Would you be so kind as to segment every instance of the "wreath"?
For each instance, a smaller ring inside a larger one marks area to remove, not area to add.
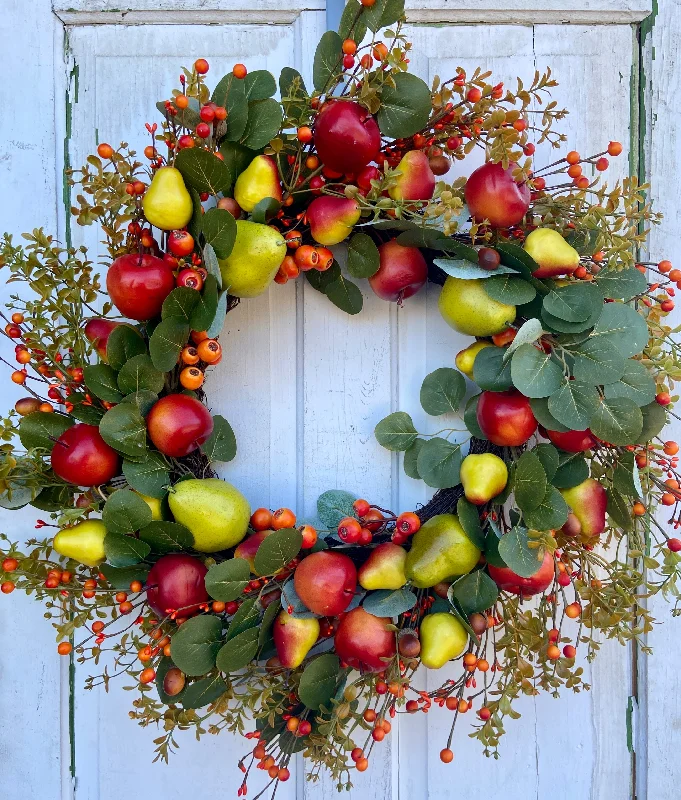
[[[536,146],[559,148],[565,139],[553,126],[566,115],[549,96],[556,83],[548,70],[512,91],[479,70],[427,84],[409,72],[402,2],[350,0],[337,32],[324,33],[314,56],[312,92],[295,69],[285,68],[279,77],[238,64],[209,91],[205,59],[182,71],[179,88],[157,106],[164,120],[146,126],[150,139],[141,162],[130,148],[101,143],[82,169],[69,172],[78,224],[101,226],[108,258],[105,289],[84,248],[65,247],[41,230],[1,241],[0,263],[18,289],[3,316],[17,356],[11,379],[28,392],[2,421],[1,502],[5,508],[35,507],[51,517],[35,524],[57,532],[21,547],[3,535],[2,593],[21,588],[43,603],[57,631],[59,653],[85,664],[114,663],[86,681],[89,689],[126,674],[139,692],[130,715],[142,726],[161,726],[156,756],[167,761],[180,730],[243,732],[254,748],[241,760],[243,796],[253,767],[267,772],[267,792],[289,778],[289,760],[297,751],[349,788],[354,770],[364,771],[395,716],[445,708],[453,723],[440,759],[451,762],[454,727],[466,713],[486,754],[495,756],[503,728],[520,695],[586,689],[576,649],[594,658],[600,635],[624,642],[644,636],[653,623],[644,601],[660,591],[678,606],[681,539],[669,535],[655,514],[657,504],[670,507],[669,530],[679,528],[678,444],[661,439],[679,372],[679,351],[666,320],[681,273],[669,264],[636,261],[649,224],[659,222],[635,177],[607,186],[597,177],[623,149],[617,141],[588,158],[573,151],[541,168],[533,165]],[[300,276],[342,311],[356,315],[362,308],[361,279],[379,298],[402,305],[429,281],[440,285],[439,310],[449,326],[473,338],[456,360],[424,377],[419,402],[427,414],[447,420],[437,433],[418,432],[406,411],[391,412],[374,430],[380,445],[403,454],[404,472],[437,491],[426,506],[399,514],[335,488],[318,497],[318,520],[299,520],[291,509],[251,509],[241,490],[216,476],[213,465],[236,457],[236,438],[226,418],[209,413],[203,387],[206,374],[223,356],[218,337],[235,305]],[[480,149],[486,161],[463,179],[445,181],[451,164]],[[450,664],[440,688],[419,690],[419,665],[434,671]],[[330,247],[347,241],[343,270]],[[453,427],[460,411],[466,431]]]

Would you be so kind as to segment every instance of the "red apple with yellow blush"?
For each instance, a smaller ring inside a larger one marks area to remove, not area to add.
[[[512,389],[500,392],[485,391],[480,395],[477,406],[476,417],[481,430],[486,438],[493,443],[500,446],[519,446],[525,443],[533,434],[538,426],[530,405],[529,399],[516,390]]]
[[[146,418],[147,431],[151,440],[158,450],[164,454],[176,458],[184,457],[206,442],[212,433],[214,425],[212,416],[205,406],[195,398],[185,394],[170,394],[160,399],[153,405]]]
[[[341,661],[362,672],[379,672],[385,669],[390,659],[396,654],[396,645],[395,632],[386,627],[392,623],[392,619],[375,616],[359,607],[342,616],[335,634],[334,643],[336,651]]]
[[[294,576],[294,588],[304,605],[315,614],[322,616],[337,616],[347,609],[353,598],[357,583],[357,572],[354,563],[346,554],[330,551],[319,551],[304,558],[296,569]]]
[[[513,176],[513,171],[516,165],[512,164],[505,170],[501,164],[488,162],[477,169],[469,176],[465,186],[465,199],[474,222],[482,223],[486,219],[492,228],[506,228],[520,223],[529,208],[531,196],[529,186],[517,183]]]

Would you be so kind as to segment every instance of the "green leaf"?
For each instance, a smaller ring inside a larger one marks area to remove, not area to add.
[[[282,123],[282,109],[278,101],[271,98],[248,103],[248,120],[243,134],[241,138],[241,143],[250,149],[257,150],[269,144],[278,134]]]
[[[189,98],[190,105],[184,109],[177,109],[177,114],[171,118],[174,124],[179,126],[188,128],[194,130],[200,121],[198,102],[195,98]],[[166,115],[165,101],[160,101],[156,103],[156,107],[165,118]]]
[[[358,314],[362,310],[363,304],[363,297],[361,291],[354,283],[339,275],[337,279],[328,284],[326,287],[325,293],[332,303],[345,312],[352,315]]]
[[[484,535],[481,527],[478,510],[476,506],[468,501],[464,496],[458,500],[456,513],[460,523],[466,535],[473,544],[481,550],[484,550]]]
[[[418,472],[417,461],[419,452],[425,441],[425,440],[417,438],[409,448],[405,451],[403,465],[405,473],[407,476],[413,479],[420,479],[420,476]]]
[[[621,303],[609,303],[605,306],[592,334],[592,339],[596,340],[605,341],[616,347],[624,358],[628,358],[642,352],[650,336],[645,318],[633,308]]]
[[[189,322],[191,330],[201,331],[209,329],[216,316],[218,305],[218,285],[216,280],[210,273],[206,278],[202,293],[195,292],[198,296],[197,303],[192,312]]]
[[[643,423],[642,430],[636,440],[636,444],[643,444],[648,442],[658,435],[666,425],[667,417],[665,409],[656,402],[654,402],[641,408]]]
[[[233,558],[210,566],[205,578],[205,585],[209,596],[218,601],[229,602],[236,600],[242,593],[250,578],[250,565],[245,559]]]
[[[74,403],[74,407],[70,413],[71,417],[80,422],[93,425],[98,426],[104,414],[104,409],[94,406],[76,402],[73,393],[69,399]]]
[[[30,505],[41,510],[48,511],[60,511],[72,503],[73,499],[71,488],[67,486],[52,486],[45,487],[30,501]],[[27,486],[29,491],[29,495],[33,495],[33,490]],[[7,498],[7,490],[3,495]],[[8,507],[4,504],[3,507]]]
[[[156,666],[156,672],[155,683],[159,696],[159,700],[166,705],[171,705],[176,702],[181,702],[185,689],[173,696],[168,695],[164,690],[164,681],[166,676],[170,669],[175,668],[171,658],[163,656]]]
[[[604,387],[605,398],[610,399],[621,397],[630,399],[640,407],[645,406],[654,401],[656,390],[654,379],[646,367],[638,361],[628,359],[625,363],[625,370],[619,381],[609,384]]]
[[[643,416],[641,410],[632,399],[621,397],[623,398],[601,399],[590,422],[590,428],[595,436],[609,443],[617,445],[627,445],[636,443],[641,434],[643,427]]]
[[[204,214],[202,222],[202,231],[206,244],[210,244],[219,258],[227,258],[231,252],[235,241],[237,228],[235,219],[228,210],[217,208],[211,208]]]
[[[117,374],[113,368],[106,364],[86,365],[83,370],[85,383],[89,391],[97,397],[105,401],[115,403],[119,402],[123,396],[118,387],[117,380]]]
[[[236,78],[231,71],[219,81],[213,92],[212,99],[216,104],[225,107],[228,112],[226,122],[226,132],[225,136],[227,140],[234,142],[241,138],[247,122],[248,114],[248,105],[246,97],[244,80]],[[233,176],[234,181],[238,173]]]
[[[567,334],[575,334],[584,332],[594,327],[601,315],[603,306],[598,305],[594,307],[594,311],[591,317],[584,321],[578,322],[568,322],[552,315],[542,308],[541,315],[544,325],[550,331]]]
[[[486,440],[477,420],[477,407],[478,401],[481,395],[478,394],[473,396],[468,400],[465,408],[463,417],[465,426],[471,434],[477,438],[482,440]]]
[[[557,471],[552,480],[553,485],[559,489],[564,489],[571,488],[580,484],[589,477],[589,467],[584,457],[580,454],[570,455],[566,460],[562,459]]]
[[[192,187],[187,187],[192,201],[192,215],[187,227],[188,232],[191,234],[194,240],[198,242],[201,232],[202,219],[204,211],[202,203],[200,198],[200,194]]]
[[[266,224],[276,213],[281,207],[281,203],[273,197],[265,197],[258,202],[254,207],[251,213],[251,221],[262,224]]]
[[[538,559],[538,549],[529,549],[528,544],[528,532],[526,528],[515,526],[498,540],[498,554],[510,569],[522,577],[529,577],[538,571],[542,564]]]
[[[411,73],[401,72],[393,75],[394,85],[384,84],[380,99],[381,103],[377,116],[378,125],[383,136],[394,138],[407,138],[424,128],[429,119],[432,107],[430,89],[424,81]]]
[[[342,55],[342,38],[334,31],[328,31],[323,34],[315,51],[313,66],[313,83],[316,90],[323,93],[327,88],[331,88],[335,81],[335,77],[341,73]]]
[[[578,381],[566,381],[560,388],[549,397],[548,404],[548,411],[564,425],[573,430],[584,430],[589,426],[589,422],[597,406],[599,397],[598,392],[592,384],[585,383]]]
[[[129,567],[115,567],[106,563],[102,563],[98,568],[100,572],[104,575],[109,584],[115,589],[119,591],[129,591],[130,585],[133,581],[137,580],[144,583],[151,567],[142,564]]]
[[[516,350],[524,344],[531,344],[538,340],[544,333],[540,320],[536,318],[530,318],[524,322],[517,331],[514,339],[505,349],[504,356],[504,360],[508,360],[512,354]]]
[[[598,289],[590,283],[577,282],[579,283],[571,283],[566,286],[554,288],[543,300],[543,309],[552,316],[565,321],[574,323],[586,321],[593,315],[595,308],[602,306],[602,296]]]
[[[528,511],[523,514],[525,523],[529,528],[540,531],[560,528],[567,520],[569,511],[566,503],[562,496],[553,485],[548,485],[546,493],[539,504],[532,511]],[[535,571],[539,568],[537,564]]]
[[[147,347],[141,335],[136,329],[129,325],[123,324],[115,328],[110,334],[107,340],[106,350],[108,363],[111,368],[117,371],[121,369],[128,360],[133,357],[147,352]]]
[[[281,609],[281,602],[273,601],[268,605],[266,609],[259,627],[258,646],[263,647],[268,640],[272,641],[272,635],[271,630],[275,620]]]
[[[155,368],[149,355],[141,354],[130,359],[123,367],[118,375],[118,387],[124,395],[146,391],[158,394],[163,388],[165,384],[165,374]]]
[[[607,500],[606,511],[611,520],[620,528],[626,531],[631,530],[633,526],[632,522],[631,503],[624,498],[616,489],[606,488]]]
[[[560,457],[557,449],[552,444],[544,443],[539,443],[532,451],[539,460],[542,465],[548,481],[552,482],[559,465]]]
[[[380,258],[378,249],[372,238],[368,235],[363,233],[356,233],[351,239],[348,248],[348,270],[353,277],[358,278],[368,278],[374,275],[378,271],[380,264]]]
[[[206,442],[201,446],[201,450],[208,458],[212,462],[216,461],[225,462],[233,460],[237,452],[237,445],[235,435],[231,426],[225,418],[220,415],[214,415],[213,418],[214,425],[212,434]]]
[[[174,165],[180,172],[186,183],[200,193],[207,193],[215,195],[231,186],[232,178],[228,166],[214,154],[201,148],[184,148],[177,153]]]
[[[253,627],[241,632],[223,645],[218,654],[216,664],[219,670],[226,673],[235,672],[247,666],[255,657],[257,653],[259,632],[257,628]]]
[[[209,338],[214,338],[220,334],[224,325],[227,309],[228,295],[228,291],[227,290],[220,292],[214,319],[210,326],[206,331]]]
[[[635,464],[633,453],[623,453],[619,458],[615,466],[612,477],[613,485],[615,489],[625,496],[637,498],[642,496],[637,486],[634,478],[634,474],[638,475],[638,470]]]
[[[328,706],[335,693],[340,673],[340,663],[338,657],[327,652],[315,658],[306,666],[300,679],[298,690],[298,695],[302,703],[312,710],[316,710],[323,706]]]
[[[107,532],[115,534],[124,534],[137,531],[146,526],[152,521],[152,511],[144,500],[136,493],[127,489],[121,489],[114,492],[107,500],[102,513],[102,520],[106,526]],[[114,566],[128,566],[123,564],[114,564]]]
[[[339,34],[343,40],[350,38],[359,43],[363,40],[367,29],[365,18],[365,11],[356,0],[349,0],[344,9],[340,21],[338,30]]]
[[[301,118],[306,114],[308,93],[303,79],[300,73],[296,70],[290,67],[284,67],[280,73],[279,82],[281,101],[284,108],[285,117],[297,120]]]
[[[405,13],[405,0],[379,0],[383,9],[379,26],[377,30],[392,25],[403,17]]]
[[[546,294],[548,290],[544,284],[539,280],[533,277],[533,273],[540,268],[537,263],[521,246],[506,242],[498,242],[495,246],[501,257],[501,263],[506,266],[510,267],[521,274],[525,278],[542,294]]]
[[[463,258],[450,259],[436,258],[432,262],[447,274],[453,277],[463,279],[479,279],[487,281],[492,279],[492,277],[503,277],[504,274],[515,275],[514,271],[508,267],[500,266],[493,272],[478,266],[477,259],[475,263]],[[472,253],[477,253],[474,249]]]
[[[386,417],[377,424],[375,428],[375,435],[379,444],[389,450],[394,451],[405,451],[413,444],[418,435],[411,418],[406,412],[394,412]]]
[[[246,630],[257,627],[259,622],[261,609],[260,605],[255,597],[244,599],[230,622],[226,637],[226,641],[233,639]]]
[[[543,466],[537,455],[531,451],[526,451],[521,455],[516,464],[514,488],[516,502],[519,508],[525,512],[534,510],[539,506],[546,493],[547,483],[547,477]]]
[[[5,490],[0,493],[0,508],[11,510],[22,508],[36,499],[40,491],[39,487],[27,486],[21,482],[9,481]]]
[[[475,383],[483,390],[502,391],[509,388],[512,384],[511,362],[504,360],[505,349],[496,347],[488,347],[479,351],[475,358],[473,366],[473,374]]]
[[[435,437],[424,443],[418,455],[417,462],[418,471],[424,482],[429,486],[437,488],[449,488],[457,485],[460,481],[459,473],[462,460],[461,444],[452,443],[440,437]]]
[[[137,564],[144,560],[151,551],[150,545],[133,537],[115,533],[107,533],[104,540],[104,548],[107,562],[116,567],[129,567]]]
[[[183,286],[179,286],[172,290],[163,303],[161,314],[163,320],[173,318],[185,323],[189,323],[192,313],[200,298],[201,293],[195,289]]]
[[[426,376],[420,389],[420,401],[423,408],[429,415],[436,416],[446,413],[457,411],[466,392],[466,384],[463,375],[453,368],[444,367],[438,369]]]
[[[276,81],[271,73],[265,70],[256,70],[247,73],[246,77],[243,79],[246,98],[248,102],[270,98],[274,95],[277,89]]]
[[[149,349],[153,365],[162,372],[168,372],[177,364],[178,356],[188,340],[190,329],[189,325],[171,317],[159,323],[151,336],[149,343]]]
[[[514,386],[524,395],[531,398],[548,397],[558,390],[564,380],[562,369],[553,358],[551,353],[547,353],[531,344],[522,344],[514,353],[511,360],[511,374]]]
[[[549,430],[561,432],[566,432],[571,429],[563,425],[551,415],[548,409],[548,398],[534,398],[530,400],[530,405],[533,413],[539,424]]]
[[[182,552],[192,548],[195,540],[189,529],[180,523],[160,520],[151,522],[140,530],[139,535],[140,539],[148,544],[154,553],[163,554],[173,552]]]
[[[622,270],[602,270],[596,277],[595,283],[600,290],[604,298],[608,298],[629,301],[634,297],[643,293],[647,290],[647,281],[645,276],[634,267],[629,267]]]
[[[317,503],[317,510],[319,518],[326,527],[330,529],[335,529],[343,518],[356,516],[353,508],[353,504],[358,497],[346,491],[340,490],[328,490],[319,496]]]
[[[186,710],[203,708],[218,700],[227,690],[227,686],[223,679],[218,674],[192,683],[187,686],[180,695],[182,707]]]
[[[222,286],[222,276],[218,260],[213,247],[208,243],[203,249],[203,264],[209,275],[215,279],[219,290]]]
[[[121,403],[129,403],[135,405],[142,415],[142,416],[146,416],[158,399],[158,395],[152,391],[145,389],[127,394],[121,401]]]
[[[618,381],[625,371],[626,363],[617,346],[604,339],[590,338],[573,349],[572,354],[574,358],[573,373],[576,380],[598,386]]]
[[[266,537],[259,546],[254,559],[255,572],[260,576],[273,575],[294,559],[299,552],[302,545],[302,534],[297,530],[292,528],[278,530]]]
[[[332,265],[328,270],[321,272],[314,270],[309,270],[304,273],[307,280],[314,289],[324,294],[329,284],[337,280],[341,277],[341,271],[338,263],[335,260]]]
[[[168,465],[160,453],[149,452],[148,457],[142,462],[123,461],[123,474],[131,488],[145,495],[159,499],[164,497],[171,482]]]
[[[520,305],[532,301],[537,293],[535,288],[528,282],[512,274],[497,275],[493,273],[492,277],[485,281],[483,287],[489,297],[495,301],[511,305]]]
[[[395,590],[379,590],[371,592],[367,595],[362,605],[365,611],[378,617],[395,617],[409,610],[414,607],[417,601],[416,595],[412,591],[406,587]]]
[[[214,615],[200,615],[189,619],[175,632],[171,640],[171,657],[175,665],[188,676],[202,676],[212,670],[215,665],[217,655],[222,643],[222,623],[220,618]]]
[[[233,183],[239,175],[245,170],[257,154],[257,152],[246,147],[235,141],[229,141],[225,140],[220,145],[220,153],[223,157],[223,163],[228,167]]]
[[[479,569],[454,582],[448,590],[448,597],[457,601],[466,615],[482,612],[494,605],[499,595],[499,590],[496,584],[483,570]]]
[[[37,411],[23,417],[19,424],[19,438],[23,446],[28,450],[39,448],[51,451],[57,439],[74,424],[73,420],[59,413]]]
[[[281,597],[282,607],[286,608],[288,613],[299,619],[306,619],[315,618],[316,616],[313,612],[309,611],[295,591],[294,582],[293,577],[282,586],[282,599]]]
[[[142,459],[147,452],[146,425],[144,419],[135,405],[130,403],[122,403],[107,411],[100,423],[100,433],[105,442],[122,454],[131,458]]]

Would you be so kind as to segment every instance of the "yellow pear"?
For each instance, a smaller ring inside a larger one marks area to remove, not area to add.
[[[508,470],[504,461],[496,455],[489,453],[483,454],[469,454],[463,460],[460,470],[460,477],[466,499],[477,505],[482,505],[498,495],[505,489],[508,479]]]
[[[258,296],[266,290],[274,278],[286,254],[286,246],[284,238],[279,232],[267,225],[238,219],[236,239],[232,251],[228,257],[219,261],[223,282],[223,288],[228,289],[233,296],[248,298]]]
[[[481,552],[469,539],[456,516],[452,514],[439,514],[426,521],[413,537],[411,549],[406,557],[405,570],[406,576],[416,588],[429,588],[450,577],[467,574],[475,567],[479,560]]]
[[[280,202],[282,198],[282,194],[277,165],[271,157],[266,155],[260,155],[255,157],[237,179],[234,188],[234,199],[243,210],[251,212],[260,201],[266,198],[272,198]]]
[[[150,509],[152,513],[152,521],[159,521],[163,520],[162,503],[160,499],[147,496],[139,492],[135,491],[147,505]]]
[[[446,281],[440,294],[438,304],[441,315],[451,327],[462,333],[478,337],[491,336],[504,330],[515,320],[516,312],[515,306],[498,302],[488,296],[483,285],[485,279],[462,279],[449,276]]]
[[[524,249],[537,263],[540,267],[532,274],[538,278],[545,278],[568,274],[572,273],[579,265],[579,254],[562,236],[558,231],[548,228],[537,228],[530,233],[525,240]]]
[[[148,189],[144,195],[142,203],[144,214],[150,224],[163,230],[172,230],[184,228],[191,219],[193,211],[192,199],[184,183],[181,173],[175,167],[162,167],[157,170]]]
[[[456,617],[446,611],[425,615],[421,623],[420,632],[421,650],[420,654],[421,664],[430,669],[438,669],[444,666],[448,661],[461,655],[467,647],[468,641],[468,634],[466,630]]]
[[[74,559],[90,567],[96,567],[105,559],[104,540],[107,532],[104,523],[99,519],[94,519],[81,522],[71,527],[62,529],[56,534],[53,543],[54,550],[63,556]]]
[[[200,552],[215,552],[235,546],[245,537],[251,513],[248,501],[238,489],[227,482],[217,478],[190,479],[176,483],[168,498],[170,508],[176,521],[186,526],[194,537],[194,549]]]
[[[407,581],[405,573],[405,565],[407,554],[405,549],[391,542],[386,542],[379,545],[372,550],[368,558],[358,571],[359,584],[366,590],[396,590],[403,587]]]
[[[473,380],[473,367],[476,356],[483,349],[493,346],[490,342],[484,341],[477,341],[460,351],[456,356],[455,363],[457,368],[470,379]]]

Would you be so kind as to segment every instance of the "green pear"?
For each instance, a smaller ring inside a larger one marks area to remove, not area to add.
[[[547,278],[561,275],[570,274],[576,270],[580,262],[579,254],[562,236],[558,231],[548,228],[537,228],[528,235],[524,244],[524,249],[537,263],[540,267],[532,273],[536,278]]]
[[[359,583],[365,590],[396,590],[402,588],[407,581],[405,573],[405,565],[407,554],[405,549],[391,542],[386,542],[379,545],[371,551],[368,559],[360,568],[358,572]]]
[[[494,346],[491,342],[485,341],[477,341],[457,353],[455,360],[455,364],[457,368],[471,380],[473,380],[473,368],[475,359],[479,352],[483,349]]]
[[[157,498],[151,497],[135,491],[148,506],[152,513],[152,521],[159,521],[163,520],[163,511],[162,500]]]
[[[219,261],[224,287],[231,295],[247,298],[258,296],[266,290],[274,278],[286,254],[286,244],[282,235],[270,226],[245,220],[238,220],[236,238],[232,251],[228,257]]]
[[[505,489],[508,479],[508,470],[504,461],[496,455],[489,453],[483,454],[470,454],[463,459],[460,470],[460,477],[466,499],[477,505],[482,505],[498,495]]]
[[[190,479],[176,483],[169,495],[169,505],[176,521],[186,526],[194,537],[194,549],[201,552],[215,552],[235,546],[246,536],[251,512],[248,502],[241,492],[229,483],[217,478],[207,479]]]
[[[516,319],[516,306],[498,302],[490,298],[484,288],[484,279],[462,279],[449,276],[446,280],[439,297],[438,305],[441,315],[450,326],[461,333],[478,337],[492,336],[504,330]]]
[[[237,178],[234,188],[234,199],[243,211],[251,212],[260,201],[266,198],[272,198],[281,202],[282,194],[276,162],[268,155],[257,155]]]
[[[461,655],[467,647],[468,641],[468,634],[466,630],[455,616],[447,612],[438,612],[426,616],[421,622],[420,633],[421,650],[420,655],[421,663],[429,669],[438,669],[444,666],[448,661]]]
[[[433,517],[423,524],[412,539],[412,547],[407,556],[405,568],[406,575],[416,588],[428,588],[434,586],[447,578],[469,573],[478,562],[481,552],[466,535],[456,516],[451,514],[442,514]]]
[[[175,167],[162,167],[157,170],[150,185],[144,195],[142,204],[145,217],[150,224],[163,230],[174,230],[184,228],[191,219],[193,212],[193,206],[191,197],[184,183],[181,173]]]
[[[105,559],[104,540],[107,532],[104,523],[98,518],[81,522],[71,527],[61,529],[56,535],[53,542],[53,549],[61,555],[75,560],[90,567],[96,567]]]

